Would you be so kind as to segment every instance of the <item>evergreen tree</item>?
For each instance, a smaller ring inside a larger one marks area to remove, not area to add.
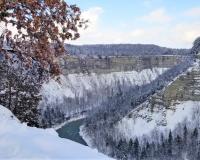
[[[177,152],[176,150],[177,154],[177,157],[181,157],[181,153],[183,148],[182,145],[182,140],[180,136],[178,134],[175,139],[176,147],[175,145]]]
[[[131,138],[129,141],[129,148],[128,148],[130,152],[133,148],[133,140]]]
[[[133,145],[134,150],[134,154],[137,160],[138,158],[139,160],[139,146],[140,148],[138,138],[136,138]]]
[[[198,130],[196,127],[191,134],[191,139],[189,143],[191,144],[187,147],[189,148],[188,151],[190,153],[188,153],[191,159],[192,160],[196,160],[196,158],[198,155],[198,150],[196,149],[200,148],[198,146]]]
[[[198,147],[197,158],[197,160],[199,160],[200,158],[200,147]]]
[[[160,149],[163,156],[166,154],[166,146],[163,133],[161,133],[161,143],[160,147],[162,147]]]
[[[183,141],[186,146],[187,144],[188,131],[186,125],[185,124],[183,134],[184,138]]]
[[[168,138],[168,153],[171,157],[172,153],[172,145],[173,139],[171,130],[170,130]]]
[[[148,141],[146,143],[146,149],[147,157],[151,157],[152,156],[151,153],[150,145]]]
[[[146,149],[147,148],[143,147],[141,152],[140,159],[143,160],[147,158],[147,154]]]
[[[198,130],[199,129],[195,128],[192,134],[193,139],[194,138],[198,138]]]

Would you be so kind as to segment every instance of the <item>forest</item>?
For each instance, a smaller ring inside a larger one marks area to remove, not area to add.
[[[136,55],[140,56],[151,55],[186,55],[190,54],[190,49],[175,49],[157,46],[158,45],[144,44],[107,44],[103,45],[78,45],[80,46],[72,45],[65,45],[65,48],[67,48],[69,53],[73,55],[81,55],[100,56],[131,56]]]

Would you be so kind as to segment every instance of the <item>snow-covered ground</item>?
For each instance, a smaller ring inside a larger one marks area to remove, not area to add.
[[[183,122],[186,121],[192,126],[199,124],[200,124],[200,102],[190,101],[184,101],[186,102],[181,102],[175,106],[173,106],[173,109],[162,109],[157,111],[151,112],[149,108],[142,108],[136,111],[133,111],[132,116],[132,117],[127,116],[122,119],[117,125],[116,128],[116,133],[117,131],[120,135],[120,136],[125,138],[128,139],[136,137],[140,137],[144,136],[151,137],[153,132],[156,130],[160,132],[162,132],[168,134],[168,132],[163,132],[165,131],[174,130],[177,126],[178,124]]]
[[[0,159],[8,159],[6,158],[13,159],[64,159],[69,160],[78,159],[82,160],[87,159],[95,160],[102,159],[102,160],[111,159],[95,150],[90,148],[74,142],[66,139],[59,138],[56,132],[52,129],[45,129],[47,130],[42,129],[27,127],[26,124],[21,124],[18,119],[14,117],[10,111],[4,107],[0,105]]]

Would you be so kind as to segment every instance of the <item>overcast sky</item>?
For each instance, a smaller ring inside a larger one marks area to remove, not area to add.
[[[197,36],[200,36],[200,0],[66,0],[70,4],[76,4],[82,9],[84,17],[90,20],[89,27],[86,31],[81,31],[81,38],[78,40],[71,43],[78,44],[100,44],[110,43],[108,44],[117,43],[136,43],[155,44],[163,46],[178,48],[188,48],[192,46],[192,43]]]

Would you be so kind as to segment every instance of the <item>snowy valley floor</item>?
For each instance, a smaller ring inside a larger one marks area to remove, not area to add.
[[[55,130],[51,129],[45,129],[47,130],[42,129],[27,127],[26,124],[21,124],[17,118],[6,108],[0,105],[0,159],[58,159],[63,159],[67,160],[78,159],[82,160],[86,159],[97,160],[106,160],[110,158],[98,152],[98,151],[71,141],[66,139],[59,138]]]

